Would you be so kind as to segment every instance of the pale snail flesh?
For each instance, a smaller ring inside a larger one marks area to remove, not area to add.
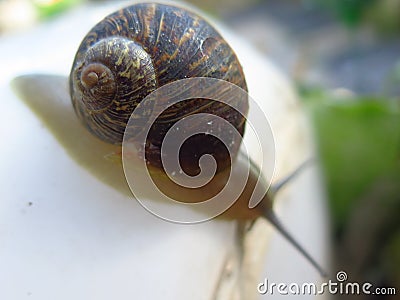
[[[70,90],[73,107],[79,119],[90,132],[105,142],[115,144],[121,144],[128,121],[133,111],[146,96],[160,87],[175,80],[194,77],[210,77],[224,80],[234,84],[247,91],[247,87],[242,68],[232,48],[210,24],[198,15],[185,9],[169,5],[154,3],[141,3],[124,8],[108,16],[92,28],[83,40],[76,54],[70,75]],[[163,112],[152,126],[148,136],[145,153],[146,159],[153,167],[162,168],[160,153],[163,136],[176,121],[188,115],[200,112],[213,114],[229,121],[243,137],[246,117],[225,104],[207,99],[191,99],[182,104],[174,105]],[[217,162],[218,171],[225,170],[231,162],[226,155],[238,153],[241,141],[233,141],[229,150],[215,137],[203,134],[191,138],[189,145],[180,153],[183,170],[189,174],[197,174],[199,162],[192,157],[200,157],[205,153],[213,155]],[[287,232],[273,213],[271,199],[275,193],[268,193],[258,206],[250,210],[246,202],[254,187],[254,178],[250,176],[241,198],[224,214],[230,218],[253,220],[261,216],[267,219],[323,274],[323,270],[312,258]],[[158,103],[147,103],[146,111],[157,110]],[[241,111],[248,112],[248,101],[240,101]],[[130,132],[136,132],[141,128],[130,128]]]
[[[96,136],[108,143],[121,144],[127,123],[133,111],[146,96],[159,87],[176,80],[194,77],[211,77],[228,81],[248,91],[242,68],[233,50],[215,29],[201,17],[185,9],[169,5],[150,3],[143,3],[127,7],[110,15],[93,27],[82,42],[77,52],[70,75],[70,90],[73,106],[81,122]],[[176,121],[195,112],[211,113],[227,120],[243,135],[245,128],[245,117],[226,104],[206,99],[192,99],[184,103],[175,105],[163,112],[153,125],[147,140],[146,158],[152,166],[161,167],[160,150],[163,136]],[[198,162],[191,162],[191,157],[200,157],[205,153],[213,155],[217,161],[219,170],[226,168],[231,161],[225,158],[227,150],[221,142],[212,136],[198,135],[191,138],[189,145],[181,151],[183,168],[189,174],[198,172]],[[241,141],[234,141],[229,153],[237,153]],[[242,111],[248,111],[248,101],[241,101]],[[147,112],[156,109],[157,103],[150,103]]]

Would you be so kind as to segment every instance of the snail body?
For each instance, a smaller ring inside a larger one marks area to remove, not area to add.
[[[196,175],[199,171],[199,158],[206,154],[212,155],[217,163],[217,174],[206,187],[194,189],[176,186],[173,182],[162,177],[156,178],[161,186],[175,194],[174,198],[189,202],[205,201],[224,187],[228,168],[238,153],[244,132],[249,102],[241,97],[232,97],[228,103],[195,97],[172,105],[165,110],[159,109],[166,106],[162,97],[153,101],[143,101],[147,96],[161,87],[178,80],[195,77],[208,77],[224,80],[237,86],[247,92],[247,86],[242,68],[232,48],[211,25],[198,15],[185,9],[169,5],[153,3],[143,3],[127,7],[108,16],[96,25],[86,36],[79,47],[74,60],[69,81],[72,103],[79,120],[93,134],[104,142],[119,145],[123,142],[124,134],[139,135],[142,129],[137,124],[146,124],[148,117],[159,110],[162,112],[152,124],[146,138],[144,154],[149,169],[162,170],[161,147],[165,136],[172,126],[180,120],[197,113],[211,114],[221,118],[230,123],[240,135],[233,135],[229,130],[222,133],[228,136],[228,146],[212,135],[203,133],[190,136],[190,142],[182,144],[179,154],[182,170],[189,175]],[[249,209],[248,200],[253,193],[260,174],[258,168],[253,168],[247,178],[247,182],[238,200],[223,216],[233,219],[252,221],[259,217],[265,217],[322,273],[322,269],[287,232],[276,217],[272,209],[272,197],[276,194],[268,192],[255,208]],[[140,105],[142,113],[135,127],[129,127],[131,115]],[[195,127],[199,125],[197,121],[187,126]]]
[[[113,13],[93,27],[83,40],[76,54],[70,76],[70,90],[73,106],[80,120],[89,131],[107,143],[121,144],[128,120],[134,110],[148,94],[167,83],[181,79],[195,77],[210,77],[224,80],[234,84],[247,91],[247,87],[242,68],[233,50],[215,29],[201,17],[185,9],[168,5],[152,3],[143,3],[130,6]],[[176,121],[195,112],[211,113],[227,120],[243,135],[245,127],[244,116],[228,106],[208,99],[193,99],[181,104],[172,106],[161,114],[153,125],[148,137],[148,147],[146,147],[146,157],[151,165],[161,167],[160,150],[163,136]],[[217,159],[220,171],[228,165],[221,154],[226,152],[223,145],[211,136],[197,135],[191,139],[190,147],[182,152],[183,157],[199,157],[205,153],[211,154]],[[187,163],[185,172],[195,173],[199,170],[197,164]],[[150,113],[155,110],[160,103],[147,103],[146,111]],[[232,142],[233,154],[239,150],[240,141]],[[242,109],[247,112],[249,102],[241,101]],[[139,132],[141,128],[134,128],[130,132]]]

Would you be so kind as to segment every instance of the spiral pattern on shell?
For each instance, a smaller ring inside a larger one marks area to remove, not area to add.
[[[210,77],[224,80],[234,84],[247,91],[246,81],[240,64],[233,50],[215,29],[201,17],[185,9],[169,5],[150,3],[143,3],[130,6],[113,13],[97,24],[87,35],[82,42],[77,52],[70,75],[70,89],[73,106],[81,122],[96,136],[108,143],[121,144],[129,118],[135,109],[148,94],[160,87],[176,80],[194,77]],[[153,124],[147,138],[145,153],[148,163],[161,168],[161,147],[164,136],[175,123],[185,117],[199,112],[212,114],[229,121],[243,136],[245,127],[245,118],[230,106],[213,100],[196,98],[171,106],[163,112]],[[199,134],[190,138],[190,142],[181,148],[182,162],[185,172],[196,174],[198,170],[198,162],[193,161],[193,157],[200,157],[206,153],[214,156],[218,162],[218,169],[225,168],[229,163],[225,158],[228,151],[222,143],[212,136]],[[146,114],[165,106],[162,98],[145,106],[142,123],[146,123]],[[241,100],[241,110],[247,112],[249,102]],[[234,152],[238,150],[241,140],[233,141]],[[129,132],[138,133],[142,129],[132,127]],[[240,101],[232,97],[232,102]]]

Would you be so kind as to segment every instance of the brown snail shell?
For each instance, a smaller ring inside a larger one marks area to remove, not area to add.
[[[126,126],[130,116],[139,103],[150,93],[159,87],[176,80],[194,77],[211,77],[228,81],[248,91],[242,68],[233,50],[215,29],[206,21],[196,14],[185,9],[169,5],[152,3],[143,3],[130,6],[113,13],[94,26],[81,43],[74,60],[70,76],[70,90],[73,106],[81,122],[95,135],[107,143],[121,144]],[[147,139],[146,158],[150,164],[157,167],[161,167],[160,150],[163,136],[174,123],[185,116],[198,112],[211,113],[227,120],[243,135],[245,128],[245,117],[226,104],[206,99],[192,99],[173,106],[164,111],[153,125]],[[227,149],[218,139],[210,135],[200,134],[190,138],[190,143],[181,150],[182,166],[186,173],[198,173],[198,161],[193,161],[193,157],[200,157],[206,153],[213,155],[218,162],[218,170],[224,169],[231,161],[226,159]],[[228,152],[237,153],[241,142],[235,140]],[[148,108],[149,112],[156,109],[157,103],[150,103]],[[243,112],[248,110],[248,102],[242,101]]]

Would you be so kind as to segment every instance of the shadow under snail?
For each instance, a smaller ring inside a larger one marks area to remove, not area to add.
[[[234,84],[247,91],[247,86],[242,68],[233,50],[215,29],[206,21],[196,14],[185,9],[170,5],[151,3],[143,3],[130,6],[113,13],[94,26],[81,43],[75,57],[69,79],[70,91],[73,107],[79,119],[90,132],[107,143],[121,145],[130,115],[146,96],[160,87],[176,80],[195,77],[209,77],[224,80]],[[171,106],[163,112],[152,125],[146,140],[145,158],[150,168],[162,170],[161,149],[163,138],[170,128],[180,119],[199,112],[216,115],[231,123],[243,137],[246,118],[227,104],[207,99],[194,98]],[[239,151],[241,139],[233,140],[229,149],[213,135],[197,134],[183,144],[179,154],[182,170],[189,175],[196,175],[199,171],[199,158],[205,154],[211,154],[217,162],[217,177],[230,167],[231,160],[226,157],[231,153],[234,157]],[[272,208],[272,197],[279,188],[276,186],[271,188],[260,203],[253,209],[248,208],[248,200],[254,188],[255,180],[250,173],[245,189],[233,206],[224,213],[222,217],[252,221],[259,217],[265,217],[303,254],[320,273],[324,274],[321,268],[301,246],[290,236],[274,214]],[[146,111],[150,112],[157,109],[159,103],[147,103]],[[241,111],[248,112],[248,101],[240,99]],[[207,194],[206,190],[197,189],[199,193]],[[147,116],[143,115],[144,123]]]

